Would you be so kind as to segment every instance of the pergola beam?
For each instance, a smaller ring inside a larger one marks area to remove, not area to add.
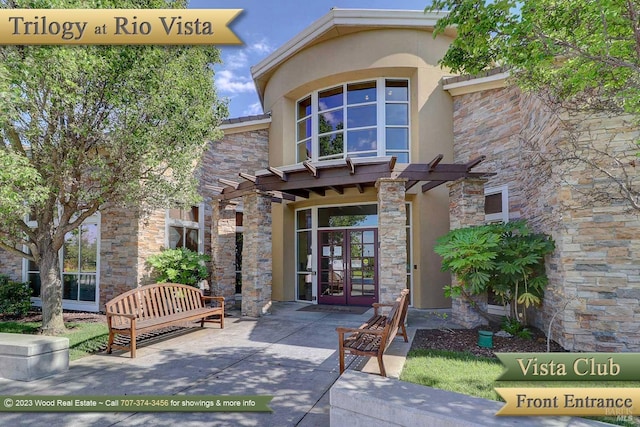
[[[318,171],[316,167],[308,161],[304,161],[303,164],[304,167],[311,173],[314,178],[318,178]]]
[[[430,181],[430,182],[423,184],[421,189],[423,193],[428,191],[439,186],[443,184],[448,181]]]
[[[238,189],[240,183],[222,178],[220,178],[217,180],[221,183],[226,185],[227,186],[233,187],[233,189]]]
[[[255,183],[257,178],[256,177],[256,176],[241,172],[240,171],[239,176],[248,181]]]
[[[467,171],[469,171],[487,158],[483,155],[476,158],[465,164]]]
[[[268,168],[267,166],[267,170],[272,174],[279,177],[281,180],[286,182],[288,179],[287,174],[283,171],[274,167],[269,166]]]
[[[444,157],[444,155],[442,154],[440,154],[434,158],[428,165],[429,165],[429,172],[433,171],[437,165],[441,162]]]

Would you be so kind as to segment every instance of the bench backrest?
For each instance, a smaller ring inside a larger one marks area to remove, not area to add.
[[[387,325],[388,329],[383,337],[385,350],[391,343],[401,325],[405,320],[406,315],[408,308],[408,297],[409,291],[408,289],[404,289],[394,303],[392,308],[388,315],[389,320]]]
[[[147,285],[126,292],[118,296],[105,304],[106,311],[119,314],[131,314],[135,315],[141,320],[162,317],[203,307],[201,290],[192,286],[170,283],[155,283],[157,284]],[[114,326],[126,323],[126,319],[119,317],[113,317]]]

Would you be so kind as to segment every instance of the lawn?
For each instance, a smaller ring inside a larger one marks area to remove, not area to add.
[[[70,360],[75,360],[97,352],[106,348],[108,333],[107,324],[91,322],[75,322],[66,324],[68,331],[63,336],[69,338],[69,352]],[[40,322],[28,322],[4,321],[0,323],[0,332],[11,333],[32,334],[36,334],[41,324]]]
[[[494,387],[594,387],[594,382],[564,381],[559,386],[558,382],[548,381],[495,381],[504,370],[501,363],[497,359],[477,356],[470,353],[432,349],[411,350],[407,356],[400,380],[468,395],[499,401],[504,400],[494,391]],[[638,387],[638,382],[626,381],[604,381],[598,382],[597,387]],[[614,417],[593,417],[598,420],[624,426],[633,427],[638,425],[635,421],[618,420]]]

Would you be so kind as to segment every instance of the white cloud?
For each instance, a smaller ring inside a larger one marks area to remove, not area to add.
[[[250,77],[236,73],[230,70],[218,70],[215,75],[215,83],[218,90],[223,93],[240,93],[255,92],[255,85]]]
[[[242,69],[247,69],[249,65],[249,58],[247,53],[243,50],[239,50],[228,55],[224,58],[223,66],[229,70]]]
[[[266,37],[263,37],[261,40],[253,43],[249,46],[249,50],[262,54],[267,54],[271,53],[274,49],[273,47],[268,41]]]
[[[254,103],[248,106],[248,108],[243,111],[243,115],[249,116],[252,115],[258,115],[263,113],[262,107],[259,101]]]

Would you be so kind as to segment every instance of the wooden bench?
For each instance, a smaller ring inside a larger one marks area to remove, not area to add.
[[[204,296],[201,290],[192,286],[170,283],[158,283],[141,287],[125,292],[106,303],[106,312],[109,334],[107,352],[111,354],[112,348],[130,350],[132,359],[136,357],[136,338],[142,333],[189,321],[200,320],[200,326],[204,327],[204,322],[211,322],[220,323],[220,327],[224,329],[224,297]],[[114,344],[115,335],[126,335],[130,337],[130,343],[128,347]],[[212,307],[205,305],[205,301],[216,301],[218,306]],[[211,316],[216,316],[220,319],[206,319]]]
[[[377,357],[380,375],[387,377],[383,361],[383,354],[394,339],[398,334],[403,337],[405,342],[409,342],[405,325],[405,320],[408,308],[409,290],[405,289],[393,304],[383,304],[377,303],[373,304],[374,314],[369,320],[357,328],[337,327],[339,338],[340,374],[345,371],[345,352],[358,356]],[[381,307],[392,307],[387,316],[381,313]]]

